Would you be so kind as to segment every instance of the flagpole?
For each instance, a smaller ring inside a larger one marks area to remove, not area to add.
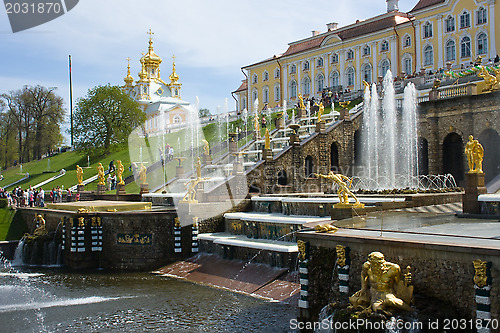
[[[73,109],[72,90],[72,74],[71,59],[71,55],[69,55],[69,82],[70,88],[69,86],[70,96],[70,128],[71,142],[71,146],[72,150],[74,148],[73,133]]]

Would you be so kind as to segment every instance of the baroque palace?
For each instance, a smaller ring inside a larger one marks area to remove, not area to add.
[[[252,103],[258,99],[260,109],[266,105],[273,107],[284,101],[289,105],[296,105],[299,93],[306,98],[319,97],[324,89],[335,91],[358,91],[363,89],[363,80],[374,83],[390,69],[394,77],[403,78],[449,69],[460,69],[468,66],[481,56],[484,63],[497,57],[496,46],[500,41],[496,33],[496,19],[500,14],[500,9],[495,0],[420,0],[409,13],[398,11],[398,0],[387,0],[387,12],[383,14],[343,27],[338,27],[337,23],[328,23],[326,32],[313,31],[310,37],[290,43],[287,49],[284,53],[242,68],[247,77],[234,93],[238,101],[238,111],[251,108]]]
[[[123,90],[139,103],[147,117],[145,125],[145,130],[147,134],[153,135],[160,132],[164,128],[171,130],[187,120],[189,102],[181,100],[181,84],[176,70],[174,61],[172,67],[172,73],[169,77],[170,82],[168,84],[160,78],[160,65],[163,61],[153,50],[152,32],[149,30],[149,45],[147,53],[143,54],[140,60],[141,66],[141,70],[138,74],[139,78],[134,84],[134,79],[130,72],[130,64],[128,64],[127,76],[124,79],[125,83]]]

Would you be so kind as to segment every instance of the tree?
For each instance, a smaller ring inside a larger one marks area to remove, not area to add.
[[[200,110],[199,108],[199,116],[200,118],[210,116],[211,114],[210,110],[205,108],[201,108]]]
[[[6,167],[15,157],[21,162],[27,162],[34,158],[39,160],[44,152],[49,152],[62,142],[62,136],[60,132],[60,126],[64,120],[63,100],[53,92],[54,88],[48,88],[40,86],[24,86],[23,89],[0,95],[1,106],[0,110],[2,120],[0,124],[0,143],[4,149],[2,155]],[[13,155],[11,140],[17,136],[17,153]]]
[[[117,148],[126,144],[129,135],[135,127],[142,125],[146,118],[144,112],[139,108],[139,104],[126,94],[122,90],[119,86],[113,86],[109,85],[95,87],[89,90],[85,98],[80,98],[77,102],[73,117],[74,121],[74,135],[75,149],[84,151],[87,154],[96,156],[109,153]]]

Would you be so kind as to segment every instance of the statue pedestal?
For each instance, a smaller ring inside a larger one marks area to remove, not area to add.
[[[116,194],[118,195],[122,195],[126,194],[125,185],[126,184],[117,184],[116,189]]]
[[[77,187],[77,192],[79,193],[84,191],[85,185],[81,184],[83,185],[78,184]]]
[[[236,175],[243,174],[243,164],[239,161],[236,160],[233,164],[233,174]]]
[[[262,158],[264,161],[268,161],[273,160],[272,150],[270,149],[265,149],[265,147],[262,151]]]
[[[474,214],[480,214],[480,206],[478,200],[478,195],[488,193],[484,183],[484,173],[475,173],[467,172],[466,175],[466,182],[465,193],[463,197],[463,213]]]
[[[253,136],[253,140],[259,140],[260,138],[260,133],[254,130]]]
[[[300,139],[298,135],[296,134],[291,134],[290,137],[290,145],[299,145],[300,143]]]
[[[97,186],[97,190],[96,192],[98,195],[103,194],[104,194],[104,193],[106,190],[106,185],[98,184]]]
[[[316,123],[316,129],[315,131],[319,133],[324,133],[325,131],[325,121],[323,120],[321,121]]]
[[[140,184],[140,193],[141,195],[145,193],[149,193],[148,183],[143,183],[145,184]]]
[[[350,218],[360,215],[366,215],[366,208],[364,208],[364,204],[348,204],[338,203],[333,205],[333,208],[331,212],[331,219],[334,220],[338,220]]]
[[[178,166],[176,166],[176,177],[179,178],[183,178],[184,176],[184,169],[182,165]]]
[[[276,125],[277,129],[284,129],[285,124],[284,117],[282,116],[278,118],[277,117]]]
[[[238,148],[237,141],[237,133],[229,133],[229,153],[233,153],[237,152]]]
[[[209,164],[211,164],[211,159],[210,155],[206,154],[203,154],[203,159],[202,163],[206,165]]]
[[[306,109],[304,108],[298,108],[297,113],[298,118],[305,118],[307,115]]]
[[[345,108],[344,108],[340,110],[340,113],[339,120],[350,120],[349,110]]]

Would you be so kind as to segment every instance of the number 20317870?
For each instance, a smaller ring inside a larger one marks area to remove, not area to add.
[[[7,14],[46,14],[55,13],[55,14],[59,13],[63,10],[60,3],[56,2],[51,2],[29,3],[14,3],[6,2],[5,6]]]

